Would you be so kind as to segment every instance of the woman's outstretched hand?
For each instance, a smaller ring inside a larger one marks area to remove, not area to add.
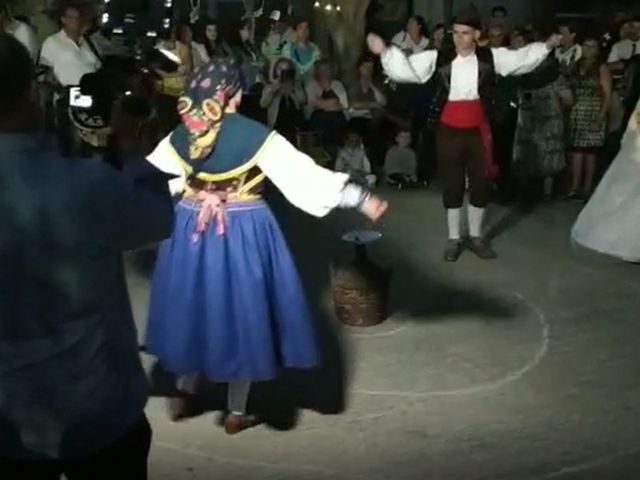
[[[389,203],[373,195],[371,195],[362,205],[361,212],[373,222],[376,222],[386,211]]]

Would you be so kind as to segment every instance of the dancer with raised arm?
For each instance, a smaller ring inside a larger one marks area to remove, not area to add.
[[[368,36],[368,46],[374,54],[380,55],[385,72],[393,80],[399,83],[424,83],[437,74],[438,87],[436,99],[440,117],[440,124],[437,134],[437,144],[439,168],[444,184],[444,205],[447,211],[449,240],[444,255],[445,261],[456,262],[466,247],[482,259],[492,259],[496,257],[496,253],[482,235],[482,225],[485,209],[490,199],[491,179],[497,172],[492,150],[492,139],[489,121],[496,75],[504,76],[525,74],[535,69],[560,42],[561,36],[553,35],[546,43],[538,42],[518,50],[503,48],[483,48],[478,46],[481,30],[480,16],[474,6],[469,6],[461,11],[454,21],[453,30],[455,49],[450,52],[431,50],[407,56],[398,47],[388,47],[380,37],[372,34]],[[469,183],[470,203],[468,214],[470,239],[465,243],[461,237],[461,215],[467,178]]]
[[[318,358],[311,321],[300,281],[288,248],[275,219],[261,196],[261,185],[267,177],[294,206],[320,218],[336,207],[355,208],[375,222],[384,212],[387,204],[349,181],[348,175],[325,170],[291,145],[284,137],[237,113],[242,98],[241,73],[232,60],[217,60],[204,66],[192,76],[178,105],[183,124],[159,144],[148,160],[162,170],[177,176],[172,182],[172,192],[180,198],[175,208],[176,219],[173,236],[161,245],[153,280],[147,338],[147,351],[158,358],[163,368],[179,376],[178,387],[185,395],[168,400],[170,414],[174,421],[184,417],[199,377],[228,384],[228,414],[224,422],[227,433],[234,434],[254,426],[258,420],[246,412],[251,382],[273,380],[283,368],[306,369],[317,365]]]

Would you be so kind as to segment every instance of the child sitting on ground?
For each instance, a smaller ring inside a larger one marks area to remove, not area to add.
[[[364,187],[369,188],[375,185],[377,178],[372,172],[371,164],[366,154],[360,133],[355,129],[351,129],[347,132],[344,145],[339,151],[336,159],[335,170],[341,172],[348,173],[354,182],[360,184]]]
[[[412,136],[411,131],[407,128],[400,128],[396,136],[396,144],[388,150],[385,161],[384,168],[387,183],[399,188],[418,187],[417,170],[417,159],[416,154],[411,147]]]

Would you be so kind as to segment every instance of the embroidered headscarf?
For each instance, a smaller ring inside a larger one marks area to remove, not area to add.
[[[242,87],[241,74],[236,62],[232,59],[215,59],[200,68],[192,74],[187,83],[185,91],[178,101],[178,112],[190,136],[189,156],[191,161],[200,161],[205,159],[213,149],[219,133],[227,104]]]

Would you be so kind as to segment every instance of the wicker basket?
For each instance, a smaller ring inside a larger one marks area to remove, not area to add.
[[[334,261],[332,265],[331,278],[332,290],[336,316],[344,324],[356,327],[369,327],[378,325],[388,319],[388,295],[391,276],[391,271],[378,265],[368,257],[365,243],[355,243],[355,257],[349,262]]]

